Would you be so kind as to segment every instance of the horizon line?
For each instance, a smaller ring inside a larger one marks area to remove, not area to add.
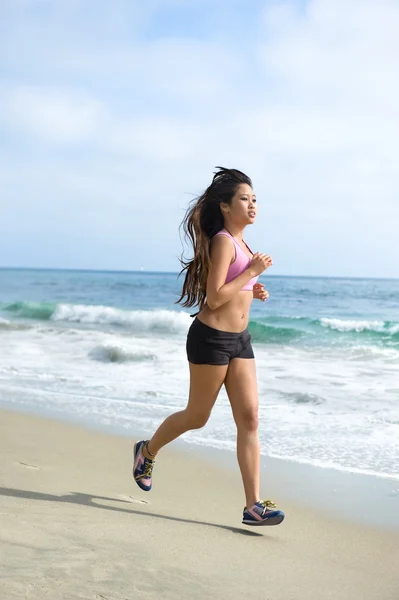
[[[75,268],[61,267],[48,267],[0,266],[0,271],[60,271],[71,272],[106,273],[140,274],[145,275],[156,274],[175,275],[179,276],[180,271],[166,271],[139,269],[128,270],[122,269]],[[376,276],[370,277],[363,276],[325,275],[308,275],[304,274],[300,275],[286,274],[278,274],[268,273],[268,277],[295,278],[312,278],[335,279],[350,279],[373,280],[392,280],[397,281],[399,277],[380,277]]]

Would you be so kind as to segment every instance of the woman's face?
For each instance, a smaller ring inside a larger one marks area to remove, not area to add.
[[[238,187],[230,205],[223,204],[223,212],[226,222],[229,221],[238,226],[243,226],[254,223],[256,216],[256,197],[252,188],[247,184],[240,184]]]

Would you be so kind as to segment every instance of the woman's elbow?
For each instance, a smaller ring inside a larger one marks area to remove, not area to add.
[[[210,310],[216,310],[221,305],[220,301],[216,298],[211,296],[207,298],[207,305]]]

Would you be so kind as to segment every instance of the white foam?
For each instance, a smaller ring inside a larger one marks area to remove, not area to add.
[[[0,373],[0,398],[15,404],[31,407],[35,410],[52,411],[71,418],[75,415],[100,424],[143,431],[143,435],[149,435],[159,424],[164,417],[186,405],[189,387],[189,377],[183,339],[179,327],[176,335],[150,328],[148,319],[152,313],[155,322],[165,323],[164,312],[177,324],[182,314],[169,311],[117,311],[116,318],[132,317],[147,330],[116,333],[77,327],[72,329],[54,321],[51,327],[37,327],[17,333],[11,330],[2,331],[3,352]],[[327,349],[323,352],[300,348],[273,347],[272,351],[263,345],[255,345],[260,399],[260,438],[262,453],[338,469],[376,473],[383,477],[399,471],[399,426],[395,423],[397,407],[398,366],[386,353],[376,353],[370,361],[351,359],[339,349]],[[207,427],[186,436],[188,440],[218,447],[235,448],[236,431],[226,393],[223,389]],[[310,398],[322,398],[324,402],[292,402],[296,398]],[[188,316],[184,314],[180,324],[182,328]],[[73,306],[72,315],[76,318],[79,312]],[[97,306],[90,317],[98,317]],[[93,358],[104,362],[96,366]]]
[[[354,466],[343,466],[343,465],[333,461],[324,461],[317,459],[309,460],[311,459],[304,459],[297,456],[293,457],[281,456],[270,452],[271,457],[302,464],[306,464],[325,469],[334,469],[342,472],[366,475],[391,480],[399,480],[399,474],[395,473],[390,473],[378,472],[371,469],[361,469]]]
[[[31,327],[30,326],[23,324],[17,323],[0,317],[0,330],[23,330],[28,329]]]
[[[380,321],[350,320],[345,320],[330,318],[321,318],[320,322],[322,326],[343,332],[348,332],[353,331],[357,332],[368,331],[372,331],[381,332],[385,330],[384,328],[385,324],[384,321]]]
[[[386,348],[379,346],[369,346],[362,345],[358,346],[354,346],[347,350],[348,354],[350,351],[350,358],[356,360],[367,359],[372,360],[376,358],[384,359],[386,361],[399,361],[399,350],[392,348]]]
[[[88,354],[91,358],[105,362],[115,362],[119,363],[126,362],[133,362],[150,361],[156,359],[156,354],[141,350],[140,349],[123,344],[111,343],[104,343],[92,349]]]
[[[58,304],[50,320],[57,321],[76,322],[90,324],[96,324],[117,325],[127,327],[131,330],[138,332],[160,331],[172,333],[185,333],[190,325],[191,320],[189,315],[182,311],[157,310],[151,311],[138,310],[134,311],[123,310],[106,306]]]

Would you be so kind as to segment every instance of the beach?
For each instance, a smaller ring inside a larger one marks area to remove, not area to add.
[[[397,600],[399,596],[399,533],[337,519],[325,512],[299,506],[280,495],[277,502],[286,512],[286,520],[277,527],[250,528],[241,524],[242,494],[239,471],[224,468],[222,463],[172,445],[163,450],[154,469],[154,489],[149,493],[141,492],[131,477],[132,440],[68,423],[1,409],[0,417],[1,487],[0,494],[1,516],[0,539],[1,561],[0,598],[6,600],[28,598],[32,600],[57,599],[157,600],[202,599],[322,600],[326,599]],[[268,480],[268,489],[273,490],[273,481]]]

